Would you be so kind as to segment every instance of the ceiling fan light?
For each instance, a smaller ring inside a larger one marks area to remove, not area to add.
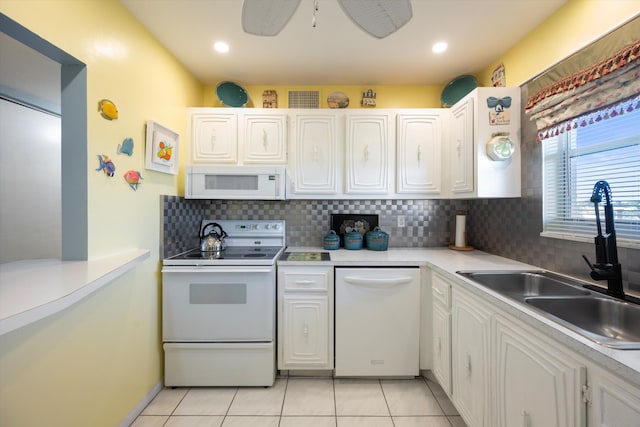
[[[362,29],[369,34],[380,39],[388,36],[396,31],[407,23],[412,17],[412,9],[410,0],[339,0],[339,4],[346,14]]]
[[[275,36],[283,29],[292,17],[302,0],[244,0],[242,12],[242,24],[243,30],[247,33],[260,36]]]
[[[221,53],[225,53],[229,52],[230,48],[228,44],[224,42],[220,41],[214,43],[214,48],[217,52]]]
[[[435,43],[432,47],[432,52],[437,54],[442,53],[446,51],[448,47],[448,44],[445,42],[441,42],[443,41]]]

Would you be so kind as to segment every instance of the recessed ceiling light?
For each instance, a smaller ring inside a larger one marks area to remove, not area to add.
[[[229,50],[230,49],[228,44],[224,42],[220,41],[214,44],[214,49],[218,52],[223,53],[227,53]]]
[[[432,47],[432,51],[435,53],[441,53],[447,50],[448,46],[446,42],[436,42]]]

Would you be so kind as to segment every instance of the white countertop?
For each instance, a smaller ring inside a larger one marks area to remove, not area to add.
[[[329,251],[331,261],[277,261],[280,266],[314,266],[325,265],[354,267],[359,266],[425,266],[446,274],[453,282],[492,303],[501,309],[563,344],[589,360],[615,373],[640,387],[640,350],[618,350],[602,346],[564,327],[526,305],[485,288],[455,273],[462,270],[545,270],[539,267],[478,251],[457,251],[441,248],[391,248],[387,251],[358,250],[354,251],[342,249]],[[317,247],[288,247],[285,252],[320,252],[325,250]]]
[[[133,250],[121,254],[85,261],[64,261],[53,259],[29,260],[0,264],[0,335],[7,333],[61,311],[81,300],[139,264],[150,255],[149,250]]]

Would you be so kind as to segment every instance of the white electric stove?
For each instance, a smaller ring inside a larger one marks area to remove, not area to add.
[[[209,223],[214,222],[221,226],[227,235],[225,239],[226,249],[220,252],[202,252],[198,246],[191,250],[163,260],[163,345],[165,353],[165,386],[271,386],[275,379],[276,261],[285,248],[285,220],[251,220],[245,221],[205,220],[201,222],[200,231]]]

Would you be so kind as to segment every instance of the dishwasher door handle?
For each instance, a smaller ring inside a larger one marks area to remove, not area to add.
[[[389,288],[401,285],[407,284],[413,281],[413,278],[408,276],[403,276],[391,278],[387,278],[381,279],[371,278],[352,276],[347,276],[343,278],[345,283],[364,287],[375,288]]]

